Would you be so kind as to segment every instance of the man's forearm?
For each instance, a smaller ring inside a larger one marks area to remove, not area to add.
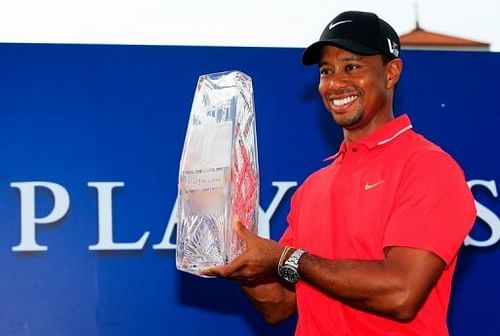
[[[398,320],[408,320],[413,318],[425,300],[432,287],[444,268],[444,263],[437,257],[425,251],[401,248],[395,248],[391,255],[382,260],[367,261],[359,260],[328,260],[310,255],[306,255],[301,259],[299,271],[303,280],[321,291],[338,300],[355,307]]]

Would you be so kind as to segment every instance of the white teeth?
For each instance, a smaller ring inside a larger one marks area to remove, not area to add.
[[[353,101],[357,99],[357,96],[351,96],[341,99],[333,99],[333,105],[336,106],[342,106],[352,102]]]

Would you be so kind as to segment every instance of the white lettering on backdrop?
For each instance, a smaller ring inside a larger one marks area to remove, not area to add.
[[[17,188],[20,193],[21,225],[21,234],[20,243],[11,249],[16,252],[46,251],[49,247],[40,245],[36,242],[36,225],[53,223],[61,220],[68,211],[70,204],[70,198],[66,189],[62,186],[53,182],[14,182],[10,184],[12,188]],[[97,251],[114,250],[143,250],[151,232],[144,232],[140,239],[134,242],[115,242],[113,238],[113,220],[112,211],[113,189],[117,187],[124,187],[124,182],[88,182],[88,186],[96,189],[97,194],[98,236],[98,243],[89,246],[89,250]],[[271,184],[278,189],[266,211],[259,206],[259,233],[262,237],[269,238],[270,226],[271,219],[288,190],[296,186],[298,182],[290,181],[276,181]],[[168,223],[161,242],[153,245],[153,249],[175,249],[176,244],[172,241],[177,222],[177,199],[172,209]],[[54,202],[53,208],[47,216],[39,218],[35,217],[36,201],[36,188],[45,188],[52,195]]]
[[[21,215],[20,220],[20,243],[12,247],[12,251],[19,252],[48,251],[48,246],[38,244],[36,240],[36,231],[37,225],[47,225],[61,220],[68,212],[70,205],[70,197],[68,191],[61,185],[53,182],[43,181],[29,181],[27,182],[12,182],[10,186],[19,190]],[[95,189],[97,193],[98,240],[96,244],[89,245],[89,250],[97,251],[104,250],[139,250],[143,249],[150,235],[148,231],[144,232],[140,238],[134,242],[116,242],[113,238],[113,218],[112,214],[113,192],[114,188],[126,186],[124,182],[117,181],[113,182],[88,182],[88,186]],[[272,218],[287,192],[298,184],[294,181],[275,181],[271,183],[277,190],[271,202],[266,210],[259,206],[259,235],[266,238],[270,238],[270,227]],[[500,218],[490,209],[476,201],[477,215],[491,230],[490,236],[483,240],[477,240],[468,235],[463,244],[469,246],[485,247],[495,245],[500,239]],[[153,249],[162,250],[175,249],[174,234],[177,223],[177,199],[172,208],[168,222],[161,241],[153,245]],[[36,217],[35,211],[36,207],[36,189],[43,188],[53,196],[53,206],[49,214],[43,217]],[[469,188],[478,187],[485,187],[494,198],[498,198],[498,194],[495,180],[484,180],[476,179],[468,181]]]
[[[491,210],[479,202],[475,201],[477,212],[477,217],[483,221],[490,229],[491,233],[490,237],[484,240],[479,241],[474,239],[468,235],[464,242],[465,246],[472,245],[470,246],[484,247],[491,246],[495,244],[499,241],[500,237],[500,220],[498,216]],[[487,188],[496,199],[498,196],[495,180],[481,180],[477,179],[468,181],[468,185],[471,190],[475,186],[481,186]]]

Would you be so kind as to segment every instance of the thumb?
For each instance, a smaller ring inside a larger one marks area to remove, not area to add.
[[[238,216],[236,214],[233,218],[233,228],[237,235],[243,239],[244,240],[246,240],[249,236],[250,232],[249,231],[241,221],[240,221]]]

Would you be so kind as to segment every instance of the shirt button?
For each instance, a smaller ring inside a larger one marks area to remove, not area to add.
[[[352,148],[352,152],[357,152],[357,148]]]

